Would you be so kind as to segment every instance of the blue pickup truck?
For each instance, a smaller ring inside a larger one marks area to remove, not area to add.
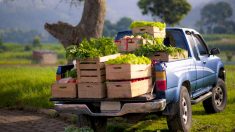
[[[164,62],[157,62],[154,66],[157,78],[153,86],[153,91],[146,95],[128,99],[58,99],[52,98],[51,101],[56,101],[56,109],[61,112],[72,112],[78,114],[79,126],[91,124],[95,131],[105,131],[107,119],[111,117],[131,115],[137,116],[148,113],[160,113],[166,116],[169,130],[174,131],[190,131],[192,124],[192,112],[191,105],[202,102],[205,110],[208,113],[214,113],[223,111],[226,105],[227,97],[225,82],[225,70],[224,65],[219,57],[215,55],[220,53],[219,48],[213,48],[209,50],[202,37],[198,32],[192,29],[182,28],[166,28],[166,37],[163,43],[167,46],[173,46],[185,49],[188,53],[188,58],[186,59]],[[106,101],[121,104],[121,109],[118,111],[100,111],[100,104]],[[117,40],[126,35],[132,35],[131,31],[126,31],[124,32],[119,32],[115,40]]]

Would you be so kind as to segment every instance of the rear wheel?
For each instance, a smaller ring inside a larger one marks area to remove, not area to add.
[[[225,84],[223,80],[222,79],[218,79],[217,84],[212,90],[212,97],[208,98],[207,100],[203,101],[203,105],[206,112],[209,113],[215,113],[223,111],[225,109],[227,101],[227,93]]]
[[[171,131],[190,131],[190,130],[192,123],[192,115],[191,104],[189,94],[187,88],[184,86],[181,87],[180,97],[179,101],[176,104],[176,113],[175,115],[171,115],[167,116],[167,121],[168,127],[170,130]]]

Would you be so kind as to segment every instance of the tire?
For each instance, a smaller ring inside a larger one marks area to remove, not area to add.
[[[191,102],[189,94],[187,88],[184,86],[181,87],[181,88],[179,101],[175,104],[176,112],[176,114],[174,115],[168,115],[167,117],[167,121],[168,127],[170,131],[182,131],[186,132],[190,131],[190,130],[192,123],[192,113]]]
[[[212,97],[208,98],[207,100],[203,101],[203,106],[207,114],[208,113],[217,113],[223,111],[225,109],[227,101],[227,92],[225,83],[222,79],[218,79],[216,86],[212,89]]]

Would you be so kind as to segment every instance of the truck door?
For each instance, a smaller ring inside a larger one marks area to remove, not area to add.
[[[191,48],[191,54],[193,62],[192,61],[190,72],[189,70],[190,76],[191,81],[190,79],[192,91],[193,96],[197,91],[201,91],[200,90],[203,86],[203,64],[199,57],[198,51],[192,34],[188,31],[187,33],[187,37],[189,44]]]
[[[216,78],[216,72],[215,74],[216,68],[217,66],[212,64],[216,64],[217,63],[213,63],[216,61],[214,56],[209,55],[209,52],[207,47],[204,41],[200,35],[196,34],[192,35],[194,36],[195,43],[197,47],[199,53],[199,57],[201,62],[200,62],[203,67],[203,87],[205,88],[209,86],[212,86],[214,82],[214,81]]]

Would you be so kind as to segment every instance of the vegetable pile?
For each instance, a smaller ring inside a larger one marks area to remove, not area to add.
[[[101,38],[97,38],[99,39],[92,38],[89,40],[84,39],[80,44],[79,46],[75,45],[73,45],[69,46],[66,50],[66,57],[69,59],[78,59],[93,58],[100,57],[104,56],[118,53],[118,51],[117,47],[112,38],[103,37]]]
[[[106,64],[151,64],[151,60],[149,58],[142,56],[137,56],[133,54],[125,54],[127,55],[122,55],[114,59],[112,59],[106,62]]]
[[[155,22],[141,21],[134,21],[136,22],[132,22],[132,24],[130,26],[131,29],[138,27],[145,27],[146,26],[157,27],[161,30],[164,30],[166,26],[166,24],[164,23],[159,22]]]

